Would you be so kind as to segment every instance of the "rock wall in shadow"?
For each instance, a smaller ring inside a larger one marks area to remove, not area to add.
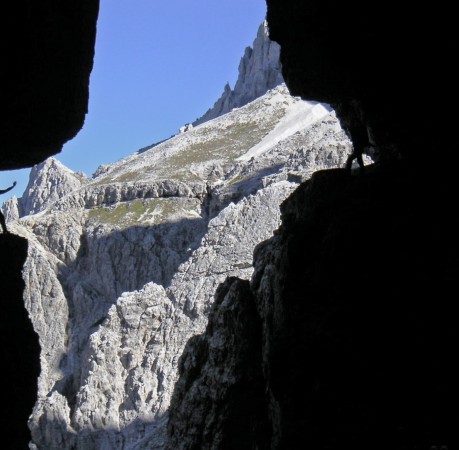
[[[4,410],[0,424],[1,432],[6,448],[15,449],[26,449],[30,438],[30,432],[27,427],[27,421],[32,411],[37,395],[37,381],[40,371],[40,349],[37,336],[24,306],[22,295],[24,288],[24,283],[21,273],[27,254],[27,240],[11,234],[2,235],[0,237],[0,273],[2,313],[2,319],[0,323],[0,345],[2,368],[2,380],[5,387],[2,399]]]
[[[369,7],[367,3],[359,0],[323,2],[319,0],[267,0],[270,37],[281,45],[281,60],[284,78],[292,94],[311,100],[323,101],[332,104],[344,125],[356,134],[361,127],[369,134],[370,141],[382,158],[407,157],[420,163],[428,163],[435,152],[453,157],[455,152],[451,149],[450,136],[444,132],[452,122],[452,117],[446,113],[456,98],[450,54],[454,54],[452,12],[443,2],[432,7],[413,5],[403,8],[394,0],[379,3]]]
[[[248,281],[230,277],[217,291],[205,334],[196,336],[189,340],[180,361],[179,369],[180,379],[176,385],[172,403],[173,407],[168,426],[172,438],[168,443],[168,450],[192,449],[251,449],[253,442],[264,443],[260,448],[265,448],[269,440],[265,392],[261,367],[261,321],[257,314],[255,301],[251,293]]]
[[[292,94],[332,104],[355,147],[371,147],[378,163],[363,177],[354,177],[342,170],[316,172],[312,179],[300,186],[282,206],[283,224],[271,239],[257,247],[254,258],[255,271],[248,293],[233,283],[234,312],[255,297],[261,329],[261,344],[253,359],[261,357],[268,421],[268,442],[252,437],[244,445],[252,449],[410,449],[453,448],[457,443],[455,424],[459,418],[454,406],[459,399],[458,374],[452,355],[459,339],[452,295],[459,274],[457,220],[452,209],[456,196],[456,154],[450,142],[451,116],[445,113],[456,100],[450,58],[443,55],[453,54],[452,13],[443,3],[428,8],[418,5],[401,9],[394,1],[369,6],[364,2],[267,0],[270,37],[280,44],[283,76]],[[197,424],[191,435],[204,436],[209,420],[205,412],[176,403],[171,406],[169,436],[172,443],[188,439],[178,421]],[[200,370],[190,364],[191,374],[185,370],[189,355],[184,356],[175,398],[185,399],[195,393],[206,398],[206,376],[194,375],[211,363],[211,353],[203,356]],[[228,341],[236,311],[221,324],[215,312],[208,327],[226,336]],[[216,401],[227,392],[226,379],[212,387]],[[236,347],[226,345],[227,360],[239,361]],[[227,414],[221,416],[217,429],[232,425]],[[213,449],[208,443],[201,446],[193,442],[187,449]],[[185,396],[181,391],[186,380],[195,380]],[[432,170],[433,157],[446,161]],[[260,337],[244,336],[256,346]],[[210,344],[209,334],[198,338]]]
[[[433,446],[453,448],[458,412],[453,408],[459,399],[458,372],[453,357],[459,336],[456,324],[452,294],[459,272],[457,257],[459,241],[455,232],[459,223],[450,209],[452,182],[445,179],[443,183],[426,187],[425,178],[404,165],[398,164],[369,174],[365,179],[350,176],[343,170],[322,171],[298,188],[282,206],[283,225],[273,237],[257,247],[254,258],[255,272],[249,288],[236,279],[226,284],[224,302],[217,300],[206,334],[194,339],[182,358],[181,371],[170,413],[169,431],[170,443],[191,442],[187,449],[210,449],[217,434],[209,434],[210,430],[226,430],[229,436],[237,434],[238,428],[232,417],[246,414],[254,404],[249,398],[231,410],[209,416],[228,395],[228,386],[256,371],[253,364],[261,360],[261,378],[252,392],[263,392],[267,408],[246,419],[245,426],[250,429],[268,416],[268,427],[262,437],[247,433],[243,448],[282,449],[308,448],[321,449],[363,448],[428,449]],[[253,301],[258,312],[239,316]],[[251,347],[250,361],[238,350]],[[225,356],[223,362],[216,364],[215,351]],[[237,369],[237,377],[223,376]],[[211,376],[217,369],[222,371],[221,377]],[[226,407],[238,397],[230,395]],[[229,443],[218,448],[236,448]],[[242,326],[236,330],[231,324],[236,322]]]
[[[9,2],[2,12],[4,19],[0,33],[0,46],[2,57],[0,76],[1,91],[0,100],[0,169],[11,169],[31,166],[60,151],[64,143],[76,135],[83,125],[88,103],[89,74],[92,70],[99,0],[71,0],[63,2],[55,0]]]
[[[283,225],[279,234],[256,250],[256,272],[251,285],[257,296],[264,325],[263,359],[270,399],[270,412],[273,429],[278,430],[274,448],[294,448],[302,441],[313,448],[428,448],[432,445],[453,445],[456,414],[451,407],[459,396],[451,353],[459,337],[452,316],[454,307],[450,293],[459,270],[455,258],[459,243],[454,231],[457,224],[448,207],[450,182],[446,181],[428,190],[423,188],[423,177],[402,165],[373,174],[365,180],[348,178],[343,171],[317,173],[309,183],[301,187],[283,206]]]

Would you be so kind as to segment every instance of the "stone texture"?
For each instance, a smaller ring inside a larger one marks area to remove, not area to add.
[[[253,442],[260,442],[259,448],[265,448],[269,440],[267,422],[264,385],[261,367],[261,322],[257,314],[255,301],[251,293],[248,281],[229,278],[217,289],[215,302],[209,315],[209,322],[204,335],[196,336],[189,340],[179,363],[180,378],[175,387],[168,427],[170,439],[166,448],[171,450],[190,449],[250,449]]]
[[[219,433],[206,434],[208,430],[228,430],[229,436],[236,433],[238,425],[231,417],[244,407],[209,416],[229,390],[226,377],[213,377],[224,366],[225,373],[238,368],[239,380],[253,373],[253,367],[239,351],[232,324],[246,305],[255,302],[257,311],[248,327],[261,323],[261,330],[250,337],[247,330],[239,331],[245,347],[253,346],[252,355],[262,354],[262,389],[268,406],[247,422],[255,424],[267,415],[269,425],[263,436],[267,441],[253,435],[244,442],[245,448],[291,449],[296,448],[332,449],[353,448],[409,448],[454,447],[456,414],[451,408],[459,396],[456,380],[459,374],[452,357],[458,338],[451,295],[459,270],[455,256],[459,245],[456,234],[457,220],[448,206],[451,193],[438,200],[440,195],[450,192],[451,179],[425,189],[423,176],[401,163],[366,174],[365,178],[351,177],[343,170],[317,172],[282,204],[282,225],[272,238],[256,247],[254,258],[255,270],[249,288],[241,281],[233,280],[222,303],[210,317],[206,334],[194,338],[183,357],[179,379],[170,412],[169,438],[171,443],[185,443],[185,448],[213,448],[212,437],[218,439]],[[216,363],[211,348],[218,343],[228,365]],[[425,216],[425,201],[431,205],[430,214]]]
[[[25,216],[37,213],[47,208],[63,197],[68,193],[78,189],[87,181],[83,175],[73,172],[64,166],[57,160],[51,157],[41,163],[34,166],[30,173],[29,182],[19,202],[20,215]]]
[[[73,184],[75,176],[66,169],[52,170],[53,162],[44,163],[31,177],[33,209],[41,212],[25,216],[10,224],[11,229],[30,240],[29,259],[24,271],[28,286],[25,298],[42,346],[42,374],[39,380],[39,396],[30,421],[34,445],[39,449],[165,449],[169,405],[177,377],[178,361],[188,340],[205,330],[217,287],[228,277],[236,276],[248,280],[252,274],[253,249],[279,226],[279,205],[315,168],[342,165],[350,146],[333,113],[323,106],[303,102],[290,96],[285,86],[279,86],[245,107],[108,166],[85,184]],[[60,185],[59,198],[53,201],[54,190],[49,187]],[[65,182],[54,183],[53,176]]]
[[[8,224],[8,222],[18,220],[21,216],[20,208],[18,198],[14,196],[4,202],[1,208],[2,208],[2,213],[4,214],[5,220]]]

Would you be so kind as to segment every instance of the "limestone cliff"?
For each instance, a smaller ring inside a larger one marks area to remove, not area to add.
[[[87,181],[84,175],[75,173],[64,166],[57,160],[52,157],[32,168],[29,181],[23,196],[19,199],[18,206],[20,217],[38,213],[47,208],[68,193],[78,189]]]
[[[26,282],[25,302],[40,338],[42,371],[38,382],[39,398],[30,421],[34,446],[39,449],[140,449],[165,448],[168,409],[177,376],[178,360],[189,338],[204,331],[217,287],[229,276],[248,280],[253,273],[252,258],[254,246],[269,237],[279,224],[279,204],[316,169],[343,165],[351,144],[328,106],[291,97],[285,86],[280,86],[243,107],[105,167],[93,179],[84,181],[52,159],[33,169],[28,189],[19,204],[30,205],[29,214],[9,223],[10,230],[29,239],[29,255],[24,271]]]
[[[202,450],[214,446],[281,449],[302,448],[454,448],[456,441],[457,368],[453,361],[458,337],[452,298],[458,276],[457,218],[451,205],[455,205],[454,159],[443,158],[449,167],[431,169],[432,155],[445,155],[452,147],[447,114],[425,126],[426,98],[441,112],[447,111],[453,89],[451,60],[443,55],[454,54],[454,16],[444,4],[402,10],[393,2],[385,2],[376,12],[359,2],[268,0],[271,36],[281,43],[284,76],[294,93],[340,105],[339,115],[345,121],[360,115],[366,134],[390,159],[400,155],[410,163],[391,162],[359,179],[339,171],[323,171],[301,186],[283,206],[283,224],[273,237],[255,250],[255,273],[249,286],[250,268],[247,260],[231,261],[231,245],[238,244],[250,254],[249,242],[270,237],[250,234],[265,229],[259,219],[269,218],[274,229],[279,217],[268,212],[314,169],[342,164],[348,144],[333,115],[320,117],[306,127],[285,135],[285,121],[269,110],[270,125],[249,122],[254,109],[208,127],[198,128],[159,147],[111,166],[88,184],[38,214],[22,218],[10,227],[29,238],[26,299],[42,345],[42,375],[39,381],[39,398],[30,422],[36,447],[50,449],[155,449],[181,445]],[[22,131],[29,104],[16,95],[29,80],[13,71],[9,79],[24,83],[10,95],[19,114],[4,122],[5,130]],[[218,290],[215,306],[208,305],[207,286],[242,269],[245,280],[231,279]],[[7,263],[1,275],[16,267],[7,286],[16,284],[19,265]],[[16,161],[10,151],[4,167],[25,163],[20,153]],[[176,290],[179,277],[190,284],[181,293]],[[177,229],[171,234],[157,222],[163,220]],[[281,118],[288,111],[271,98],[263,101],[281,108]],[[32,127],[23,134],[31,143],[37,128]],[[142,263],[138,274],[131,265],[138,255]],[[194,334],[183,357],[177,360],[188,338]],[[262,208],[252,216],[246,212],[253,206]],[[15,254],[11,246],[2,249],[4,255]],[[211,150],[225,148],[225,158]],[[210,310],[210,324],[200,312]],[[181,376],[172,395],[178,368]],[[168,437],[163,433],[170,414]],[[59,137],[70,135],[60,127]],[[28,373],[23,366],[14,374]],[[349,104],[359,106],[349,114]],[[191,182],[204,188],[194,191]],[[239,441],[239,432],[249,436]]]

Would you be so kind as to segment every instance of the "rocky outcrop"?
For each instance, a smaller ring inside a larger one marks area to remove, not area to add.
[[[193,123],[194,126],[198,125],[227,113],[233,109],[243,106],[254,100],[283,82],[280,64],[280,47],[269,39],[266,21],[260,25],[253,47],[247,47],[245,53],[240,62],[238,79],[233,90],[228,83],[222,95],[217,101],[212,108],[207,111],[204,115]]]
[[[14,221],[19,219],[22,215],[20,209],[20,204],[19,200],[15,195],[4,202],[1,208],[3,214],[6,222]]]
[[[180,378],[176,385],[172,402],[173,407],[168,426],[171,438],[166,448],[171,450],[192,449],[254,449],[253,442],[259,443],[258,448],[266,448],[269,441],[265,389],[261,367],[261,322],[256,310],[248,282],[233,278],[229,278],[218,288],[205,334],[196,336],[189,340],[180,360],[179,368]]]
[[[174,394],[168,430],[171,448],[209,449],[226,436],[235,436],[240,426],[238,412],[243,414],[245,430],[253,430],[268,417],[268,425],[261,437],[248,431],[242,448],[290,449],[295,448],[334,449],[351,448],[429,448],[433,446],[452,446],[455,441],[455,417],[450,408],[459,398],[456,380],[459,374],[451,355],[459,338],[450,295],[459,271],[455,258],[459,244],[456,234],[457,220],[446,206],[450,181],[423,190],[424,177],[407,166],[399,164],[368,174],[365,179],[350,177],[342,170],[318,172],[282,204],[282,225],[272,238],[256,247],[254,259],[255,270],[250,285],[234,278],[221,287],[205,334],[193,338],[181,359],[181,375]],[[260,360],[263,375],[250,395],[263,394],[240,404],[238,394],[257,373],[254,362]],[[432,205],[429,217],[425,216],[425,201]],[[227,395],[233,389],[234,410]],[[250,349],[252,356],[250,362],[242,349]],[[254,404],[265,405],[252,415]],[[246,326],[236,329],[236,323],[246,322]]]
[[[421,164],[426,171],[434,154],[440,152],[457,162],[457,152],[452,150],[450,137],[443,130],[452,126],[449,119],[445,121],[436,119],[427,120],[425,111],[447,111],[451,105],[454,83],[451,59],[440,56],[454,53],[452,9],[442,6],[427,9],[421,7],[400,9],[395,1],[385,2],[384,7],[373,9],[356,0],[323,2],[315,0],[302,4],[295,0],[267,0],[270,38],[280,44],[283,77],[292,93],[306,99],[327,102],[335,108],[340,119],[355,139],[365,140],[379,151],[380,159],[410,158],[411,163]]]
[[[15,2],[4,6],[3,17],[8,17],[1,29],[1,43],[2,65],[0,71],[0,81],[2,88],[0,103],[0,145],[2,149],[0,164],[0,169],[11,169],[31,166],[60,151],[64,143],[76,135],[81,128],[87,111],[89,78],[93,63],[97,16],[99,4],[98,0],[70,0],[63,3],[50,0],[43,0],[39,2]]]
[[[45,161],[33,167],[30,173],[29,182],[24,192],[24,194],[19,201],[19,208],[22,216],[35,214],[46,209],[70,192],[77,190],[88,181],[83,175],[75,173],[64,166],[57,160],[51,157]]]

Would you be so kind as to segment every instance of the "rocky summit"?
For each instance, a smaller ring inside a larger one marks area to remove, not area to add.
[[[29,184],[22,198],[8,202],[5,208],[23,217],[9,222],[9,229],[29,240],[28,258],[24,269],[25,301],[41,344],[41,373],[39,381],[39,397],[30,420],[34,446],[40,449],[165,448],[168,408],[178,374],[178,362],[188,339],[204,331],[217,287],[228,277],[236,276],[247,281],[252,276],[252,251],[258,243],[270,237],[279,224],[279,204],[316,169],[343,166],[351,144],[328,106],[292,97],[285,85],[280,85],[247,105],[193,128],[149,149],[143,150],[115,163],[99,168],[91,180],[75,173],[51,158],[32,170]]]
[[[275,42],[270,40],[268,30],[267,22],[265,21],[260,26],[258,30],[257,36],[253,43],[252,47],[247,47],[239,65],[239,76],[233,90],[227,83],[221,96],[209,110],[201,117],[196,120],[193,125],[200,124],[229,112],[234,108],[243,106],[252,101],[283,82],[283,77],[281,72],[280,55],[280,46]]]

